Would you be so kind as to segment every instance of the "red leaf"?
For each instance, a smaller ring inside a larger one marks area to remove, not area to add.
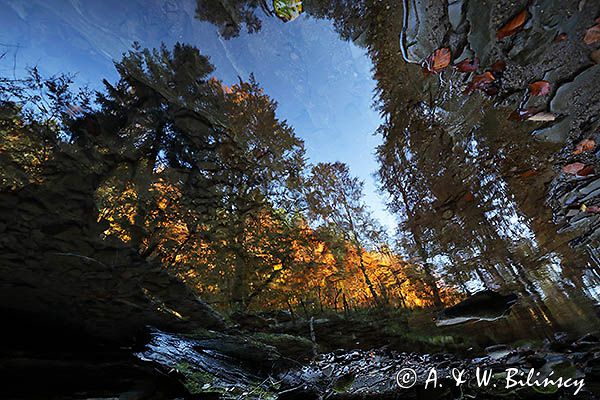
[[[501,40],[506,37],[510,36],[518,32],[522,28],[526,21],[528,17],[528,12],[525,10],[523,10],[496,32],[497,39]]]
[[[476,56],[472,62],[470,59],[466,59],[457,64],[455,67],[458,71],[463,72],[472,72],[476,71],[479,67],[479,60]]]
[[[585,168],[585,164],[584,164],[580,162],[577,162],[563,166],[562,171],[565,173],[574,175],[578,174],[578,172]]]
[[[474,199],[474,195],[470,192],[466,192],[466,193],[463,198],[467,202],[472,202]]]
[[[424,66],[425,72],[430,74],[434,74],[438,73],[444,69],[450,64],[451,60],[451,52],[449,48],[442,48],[435,51],[427,60]]]
[[[491,83],[495,81],[495,78],[491,72],[487,71],[480,75],[476,75],[472,80],[465,90],[465,93],[468,94],[472,93],[475,89],[485,89]]]
[[[588,206],[585,208],[585,212],[590,213],[596,213],[600,212],[600,207],[595,205],[593,206]]]
[[[587,30],[583,40],[585,44],[592,44],[597,42],[600,41],[600,23],[598,23],[598,24],[592,27]]]
[[[588,165],[578,171],[577,174],[579,176],[587,176],[594,173],[594,167],[590,165]]]
[[[577,145],[574,151],[573,150],[573,154],[577,155],[586,152],[594,150],[594,149],[596,145],[595,141],[592,139],[585,139],[580,142]]]
[[[545,81],[539,81],[529,84],[529,88],[532,96],[545,96],[549,94],[551,89],[551,86],[549,82]]]

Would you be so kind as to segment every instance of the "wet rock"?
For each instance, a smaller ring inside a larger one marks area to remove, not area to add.
[[[493,345],[495,346],[486,347],[485,352],[488,356],[489,357],[494,360],[498,360],[506,357],[513,353],[513,349],[506,345]]]
[[[439,326],[453,325],[473,321],[492,321],[503,317],[509,313],[511,308],[517,302],[517,295],[511,294],[506,296],[490,290],[484,290],[469,297],[458,304],[445,310],[439,314],[436,324]]]

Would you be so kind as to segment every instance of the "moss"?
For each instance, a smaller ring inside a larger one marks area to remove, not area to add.
[[[355,375],[353,374],[346,374],[336,380],[333,386],[333,390],[338,393],[344,393],[348,391],[352,386],[355,380]]]
[[[215,377],[209,373],[193,368],[189,363],[181,362],[175,366],[175,369],[183,375],[184,375],[185,379],[184,385],[188,391],[192,394],[204,393],[208,391],[215,392],[221,392],[222,390],[212,386],[215,381]]]
[[[310,358],[312,354],[313,344],[309,339],[302,337],[286,334],[264,333],[257,333],[251,336],[255,340],[265,345],[274,347],[278,352],[284,356],[299,359],[303,359]]]

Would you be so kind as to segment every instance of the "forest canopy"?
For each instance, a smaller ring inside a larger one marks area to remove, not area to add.
[[[115,64],[120,78],[115,82],[104,81],[104,90],[95,93],[71,89],[69,76],[43,78],[34,68],[29,78],[21,80],[3,79],[1,140],[2,192],[10,193],[32,185],[42,189],[50,180],[57,189],[54,177],[68,170],[90,185],[85,202],[95,205],[84,212],[97,225],[103,241],[118,241],[135,250],[142,258],[156,263],[195,290],[205,300],[218,308],[233,310],[259,308],[324,311],[347,311],[365,307],[424,307],[455,299],[450,289],[439,286],[428,267],[406,259],[371,214],[364,200],[362,182],[352,176],[344,163],[309,164],[304,154],[304,145],[291,126],[277,117],[277,103],[266,94],[253,77],[228,86],[214,76],[214,66],[194,47],[177,43],[173,49],[142,49],[137,45]]]

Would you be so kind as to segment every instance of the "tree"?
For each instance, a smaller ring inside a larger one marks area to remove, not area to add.
[[[382,305],[379,295],[367,272],[364,257],[366,251],[382,241],[385,235],[383,230],[379,224],[371,215],[363,200],[363,183],[358,179],[350,175],[348,167],[342,163],[319,163],[312,168],[308,183],[308,199],[309,215],[312,220],[330,227],[351,243],[358,255],[358,265],[374,301],[378,305]]]
[[[107,178],[104,192],[103,208],[114,211],[103,214],[111,217],[121,215],[117,223],[126,234],[122,236],[147,256],[159,256],[169,263],[191,261],[213,265],[212,271],[226,280],[231,304],[237,308],[244,308],[250,291],[249,282],[259,264],[254,255],[258,220],[266,216],[278,216],[277,208],[293,206],[299,173],[304,169],[303,143],[286,123],[277,119],[276,112],[277,104],[265,94],[253,77],[229,87],[208,75],[214,71],[208,60],[193,47],[177,44],[172,51],[163,48],[153,51],[135,48],[116,65],[121,77],[115,85],[106,82],[107,94],[98,96],[102,109],[98,116],[104,127],[109,127],[112,137],[122,139],[117,147],[120,157],[118,172]],[[203,247],[201,259],[185,257],[186,252],[196,252]],[[177,235],[173,234],[173,226],[179,226]],[[89,140],[89,134],[75,140]],[[118,202],[121,212],[115,214]]]

